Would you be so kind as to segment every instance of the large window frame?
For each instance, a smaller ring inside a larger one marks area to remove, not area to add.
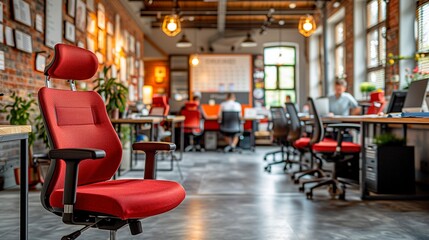
[[[366,62],[367,70],[367,77],[368,81],[375,83],[377,88],[385,88],[385,70],[386,54],[386,41],[385,37],[386,33],[386,4],[384,0],[368,0],[366,4],[366,46],[367,58]],[[372,10],[376,9],[376,11]]]
[[[424,57],[417,61],[417,65],[420,71],[428,72],[429,70],[429,13],[429,0],[424,1],[420,1],[417,3],[416,16],[417,28],[416,37],[416,45],[417,53]]]
[[[265,93],[265,106],[283,106],[285,101],[285,95],[291,95],[291,101],[296,103],[298,95],[296,90],[297,86],[297,51],[295,46],[285,45],[278,46],[272,46],[264,48],[264,69],[265,75],[264,79]],[[279,56],[283,49],[293,50],[294,54],[293,63],[283,63],[280,61],[276,63],[267,63],[267,50],[275,50],[275,48],[279,48],[277,56]],[[288,69],[292,68],[291,72],[293,72],[293,87],[282,87],[281,79],[281,75],[282,69]],[[271,84],[267,84],[268,79],[270,75],[267,71],[268,68],[275,69],[276,74],[276,78],[275,87],[271,88],[267,87]],[[273,101],[270,101],[268,96],[273,96],[277,93],[277,100]]]
[[[334,25],[334,32],[335,54],[335,74],[336,78],[344,78],[346,70],[346,56],[345,41],[344,20],[341,20]]]

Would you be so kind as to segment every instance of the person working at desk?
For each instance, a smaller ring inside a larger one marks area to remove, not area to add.
[[[241,116],[242,108],[240,103],[236,102],[236,98],[234,94],[232,93],[228,93],[225,101],[220,104],[220,108],[218,116],[218,119],[221,120],[222,118],[222,112],[239,112],[240,117]],[[224,150],[225,152],[232,151],[236,148],[237,144],[238,144],[239,138],[237,134],[233,134],[223,133],[225,137],[225,139],[228,144],[228,146],[226,146]]]
[[[334,95],[328,96],[329,102],[329,111],[335,115],[340,115],[347,116],[351,114],[354,115],[360,114],[360,108],[358,107],[358,103],[354,97],[350,94],[346,92],[345,92],[347,87],[347,83],[344,79],[340,79],[335,81],[335,91]]]

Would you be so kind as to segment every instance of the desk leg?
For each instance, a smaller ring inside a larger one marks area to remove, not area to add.
[[[20,140],[20,240],[28,239],[28,182],[28,138]]]
[[[181,121],[180,124],[180,152],[180,156],[179,160],[182,160],[183,159],[184,145],[184,121]]]
[[[360,183],[361,199],[363,200],[367,198],[368,194],[366,183],[366,138],[368,134],[369,128],[368,123],[361,122],[362,129],[362,133],[361,135],[362,139],[361,143],[362,149],[361,163],[360,172]]]

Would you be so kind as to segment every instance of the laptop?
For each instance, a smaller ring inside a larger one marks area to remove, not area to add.
[[[414,81],[410,84],[407,95],[405,99],[404,105],[402,109],[402,112],[408,113],[417,112],[427,112],[428,110],[426,102],[426,98],[428,83],[429,79],[424,79],[420,80]]]
[[[316,108],[319,115],[319,116],[324,117],[329,116],[329,99],[327,98],[319,98],[314,101],[315,105],[315,109]]]

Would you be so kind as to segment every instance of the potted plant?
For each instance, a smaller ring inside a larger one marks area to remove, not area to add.
[[[384,133],[374,137],[374,145],[369,145],[366,149],[365,155],[366,157],[366,181],[368,185],[368,189],[373,192],[381,194],[400,194],[404,193],[411,194],[415,192],[415,178],[414,155],[414,146],[406,146],[404,139],[397,137],[391,133]]]
[[[375,90],[376,90],[376,86],[373,83],[369,82],[362,82],[360,85],[360,90],[363,95],[364,95],[365,99],[367,98],[369,93]]]
[[[35,110],[36,102],[30,95],[26,98],[20,96],[14,92],[13,92],[11,96],[12,102],[6,105],[1,111],[7,113],[6,118],[11,125],[29,125],[34,126],[35,121],[32,117]],[[36,137],[36,131],[33,130],[29,135],[28,141],[29,150],[28,148],[29,170],[29,187],[35,186],[39,182],[39,178],[37,170],[32,163],[33,163],[33,145],[35,141]],[[19,183],[19,168],[14,169],[15,173],[15,179],[18,185]]]
[[[125,110],[127,102],[127,97],[128,91],[127,87],[118,81],[115,78],[107,76],[111,67],[103,66],[103,73],[102,77],[98,78],[93,81],[96,85],[95,84],[94,90],[98,92],[102,96],[104,100],[106,105],[106,109],[112,118],[119,118],[119,112],[123,112]]]

